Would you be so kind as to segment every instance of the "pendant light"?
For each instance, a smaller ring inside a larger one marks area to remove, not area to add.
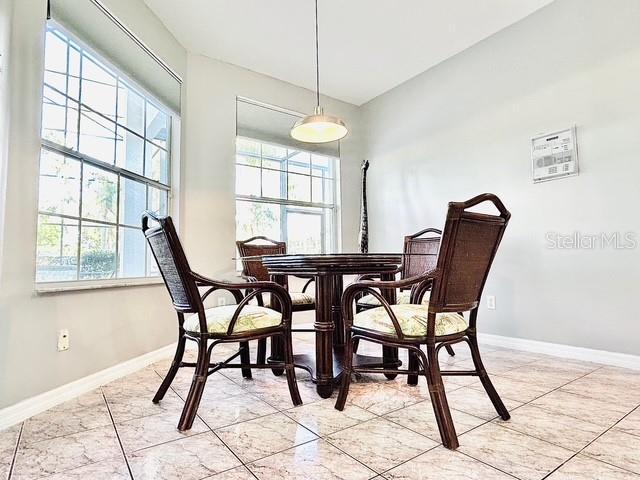
[[[325,115],[320,104],[319,77],[319,57],[318,34],[318,0],[315,0],[315,22],[316,68],[316,106],[313,114],[306,116],[295,123],[290,132],[291,137],[299,141],[309,143],[325,143],[339,140],[345,137],[348,132],[346,125],[340,118],[330,115]]]

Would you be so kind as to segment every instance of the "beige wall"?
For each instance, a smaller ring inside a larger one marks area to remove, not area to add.
[[[636,210],[640,202],[640,3],[636,0],[560,0],[366,104],[363,109],[370,171],[370,223],[373,248],[397,251],[405,233],[443,224],[448,200],[463,200],[482,192],[495,192],[514,214],[484,293],[496,296],[497,310],[489,311],[482,306],[478,326],[482,332],[639,355],[640,324],[637,320],[636,300],[640,291],[640,245],[634,249],[555,250],[547,248],[546,232],[595,234],[633,231],[640,241],[640,220]],[[576,123],[581,172],[578,177],[534,185],[531,180],[530,137],[537,133],[568,127]]]
[[[46,0],[14,0],[11,40],[11,61],[9,66],[11,93],[6,196],[0,197],[6,215],[3,226],[4,234],[0,289],[0,408],[166,345],[174,340],[175,326],[168,299],[162,286],[111,289],[39,296],[34,293],[34,286],[40,111],[43,71],[43,53]],[[182,60],[175,40],[158,22],[152,23],[142,40],[159,53],[169,52],[175,68],[184,68],[187,53],[182,49]],[[71,350],[61,353],[56,351],[56,334],[62,327],[70,330]],[[143,2],[128,0],[127,12],[133,15],[136,11],[130,4]],[[140,15],[149,16],[150,12],[145,7],[137,10]],[[130,17],[131,23],[144,23],[146,19]]]
[[[185,131],[183,141],[186,147],[183,169],[183,189],[184,199],[182,215],[183,232],[192,268],[209,273],[232,268],[235,251],[235,120],[236,96],[241,96],[300,112],[312,111],[314,104],[314,95],[311,91],[222,62],[198,55],[189,55],[187,68]],[[342,220],[342,242],[344,251],[356,250],[358,219],[359,164],[362,158],[362,133],[359,123],[359,111],[355,106],[324,97],[325,110],[342,117],[351,129],[347,138],[341,142]]]

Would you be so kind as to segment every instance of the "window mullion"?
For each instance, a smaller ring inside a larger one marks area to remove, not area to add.
[[[142,158],[143,162],[142,175],[146,177],[146,162],[147,154],[146,156],[147,144],[147,100],[145,97],[144,101],[143,124],[142,128],[143,136],[143,152]]]
[[[115,255],[115,259],[114,272],[115,278],[119,277],[118,271],[119,269],[120,238],[120,206],[121,184],[121,175],[118,174],[117,188],[116,197],[116,236]],[[117,113],[117,107],[116,110]]]
[[[76,280],[80,280],[81,251],[82,230],[82,226],[83,220],[82,221],[83,205],[83,195],[84,173],[84,161],[80,160],[80,184],[79,203],[78,234],[77,257],[77,269]]]

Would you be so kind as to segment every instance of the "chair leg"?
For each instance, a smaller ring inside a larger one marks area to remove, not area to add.
[[[427,345],[427,349],[428,361],[421,350],[419,353],[428,367],[426,374],[431,399],[436,419],[443,444],[447,448],[453,450],[457,449],[459,444],[454,424],[452,419],[440,370],[435,345]]]
[[[452,347],[451,345],[446,345],[445,348],[449,355],[451,356],[455,356],[455,352]]]
[[[239,342],[241,364],[251,364],[250,357],[250,350],[248,341]],[[252,379],[252,373],[250,368],[241,368],[243,378],[248,379]]]
[[[266,362],[266,352],[267,340],[268,339],[265,338],[258,340],[257,357],[257,362],[255,363],[261,364],[265,364]]]
[[[285,368],[289,391],[294,406],[298,406],[303,403],[298,389],[295,371],[293,353],[291,331],[283,334],[284,339],[285,361]]]
[[[181,336],[178,342],[176,351],[171,365],[166,375],[153,399],[153,403],[159,403],[164,397],[176,375],[182,361],[185,349],[186,341],[186,337]]]
[[[353,372],[353,357],[355,344],[357,340],[352,340],[350,331],[346,331],[346,336],[345,349],[343,363],[342,381],[340,390],[335,405],[335,409],[342,411],[344,409],[348,394]]]
[[[510,414],[492,383],[482,361],[475,333],[468,336],[471,353],[475,368],[479,374],[479,378],[484,388],[493,404],[495,409],[502,419],[506,421],[510,419]]]
[[[354,354],[357,354],[358,349],[359,345],[359,339],[357,339],[353,341],[353,350]]]
[[[209,360],[207,353],[207,340],[201,337],[198,342],[198,356],[194,374],[191,387],[187,396],[183,410],[178,425],[178,430],[182,431],[189,430],[193,425],[208,376]]]
[[[284,352],[284,340],[280,336],[274,335],[271,339],[270,359],[278,362],[285,361]],[[280,376],[284,373],[284,369],[276,367],[271,369],[273,374],[276,376]]]
[[[417,371],[419,368],[419,364],[417,354],[413,350],[409,349],[408,352],[408,369],[412,371]],[[419,377],[417,373],[415,374],[409,374],[407,377],[407,384],[414,386],[418,384]],[[418,348],[420,346],[415,346]]]

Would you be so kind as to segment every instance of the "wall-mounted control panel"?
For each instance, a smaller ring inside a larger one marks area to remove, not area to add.
[[[563,130],[535,136],[531,140],[531,153],[533,181],[535,183],[572,176],[578,175],[578,157],[576,137],[576,126]]]

